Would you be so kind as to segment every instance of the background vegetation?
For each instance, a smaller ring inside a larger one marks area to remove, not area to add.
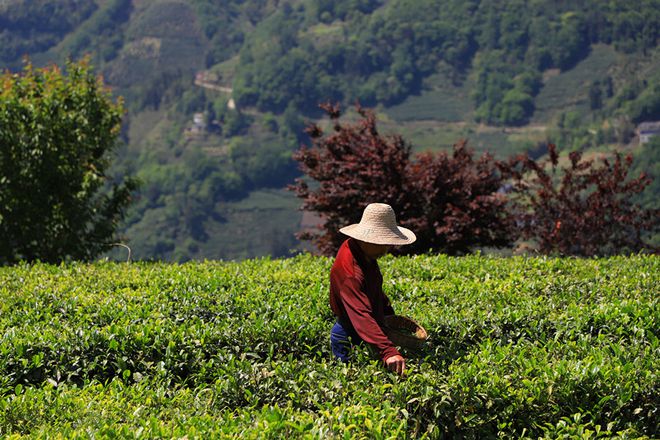
[[[125,142],[116,167],[134,171],[145,184],[122,230],[138,258],[185,260],[192,258],[237,258],[274,252],[282,256],[301,246],[292,234],[299,229],[302,214],[295,211],[294,195],[277,197],[266,208],[257,202],[249,212],[244,206],[288,184],[299,172],[289,155],[304,141],[303,126],[319,117],[318,102],[329,100],[350,104],[356,100],[376,110],[379,122],[388,130],[401,134],[417,150],[446,150],[463,137],[480,152],[491,151],[498,159],[523,151],[544,155],[540,144],[551,140],[562,150],[607,153],[612,148],[634,148],[636,123],[660,118],[660,53],[657,48],[660,4],[657,0],[593,2],[505,1],[312,0],[194,0],[112,1],[72,0],[57,3],[10,0],[0,5],[0,66],[20,70],[22,56],[28,54],[37,66],[91,53],[94,64],[117,94],[126,97]],[[653,172],[652,147],[636,148],[640,167]],[[267,218],[277,243],[249,232]],[[202,113],[203,125],[193,125],[194,113]],[[658,199],[657,192],[641,196],[648,203]],[[241,223],[235,224],[234,211],[242,211]]]
[[[66,74],[57,68],[34,69],[28,64],[19,76],[6,73],[0,76],[2,87],[0,94],[0,264],[13,264],[23,261],[59,262],[66,259],[91,260],[109,248],[116,238],[117,225],[122,218],[136,184],[133,178],[107,175],[112,153],[116,149],[123,110],[121,100],[114,102],[109,92],[85,62],[67,63]]]

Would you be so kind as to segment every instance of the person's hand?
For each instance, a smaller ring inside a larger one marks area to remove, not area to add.
[[[400,375],[402,375],[405,369],[405,360],[401,355],[397,355],[389,357],[385,360],[385,364],[388,370],[398,373]]]

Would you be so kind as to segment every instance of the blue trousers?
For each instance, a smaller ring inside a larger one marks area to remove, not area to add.
[[[350,358],[350,351],[352,346],[362,342],[361,338],[357,334],[352,328],[346,328],[337,321],[331,329],[330,338],[332,351],[334,356],[342,362],[349,362]]]

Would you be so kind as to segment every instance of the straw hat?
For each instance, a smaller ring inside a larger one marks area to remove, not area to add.
[[[415,233],[406,228],[397,226],[395,214],[391,206],[383,203],[373,203],[366,206],[359,224],[353,224],[340,229],[341,233],[364,242],[383,245],[401,245],[413,243],[416,239]]]

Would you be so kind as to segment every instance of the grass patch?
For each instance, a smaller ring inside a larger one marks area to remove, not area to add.
[[[278,257],[286,256],[303,248],[303,244],[296,239],[294,234],[298,232],[302,214],[298,209],[301,203],[299,199],[291,192],[281,189],[266,189],[251,192],[245,199],[234,202],[224,202],[218,206],[216,210],[224,221],[217,221],[210,220],[204,225],[209,237],[208,241],[200,245],[200,255],[206,255],[229,260],[235,260],[267,255]]]
[[[130,116],[130,121],[128,135],[131,145],[138,146],[149,139],[151,132],[162,122],[167,119],[165,110],[150,110],[148,109]]]
[[[387,108],[387,112],[389,116],[398,121],[402,122],[424,120],[433,120],[449,122],[463,121],[467,119],[472,110],[471,102],[463,95],[446,90],[431,90],[422,92],[420,95],[408,97],[403,103]]]
[[[590,54],[573,68],[569,70],[547,78],[541,90],[535,99],[535,112],[531,123],[545,123],[558,114],[570,110],[574,110],[586,113],[590,113],[588,95],[590,85],[595,81],[601,81],[611,74],[614,66],[626,62],[625,56],[617,53],[613,47],[605,45],[594,45]]]
[[[469,86],[467,81],[460,86],[454,86],[452,81],[446,74],[434,74],[424,80],[421,94],[409,96],[402,103],[383,109],[389,117],[399,122],[433,120],[443,122],[462,122],[471,121],[473,109],[472,101],[469,95]]]
[[[443,123],[432,121],[421,121],[398,124],[392,121],[386,121],[381,124],[383,133],[397,133],[412,144],[414,151],[452,151],[452,146],[461,139],[467,139],[469,146],[479,154],[489,152],[499,159],[505,159],[511,155],[529,150],[539,141],[545,139],[545,130],[541,127],[526,127],[513,129],[509,128],[485,126],[474,123],[465,124],[459,123]]]
[[[231,58],[213,66],[210,70],[213,74],[217,75],[219,85],[220,84],[229,87],[232,85],[234,78],[236,70],[240,61],[240,57],[237,55]]]

